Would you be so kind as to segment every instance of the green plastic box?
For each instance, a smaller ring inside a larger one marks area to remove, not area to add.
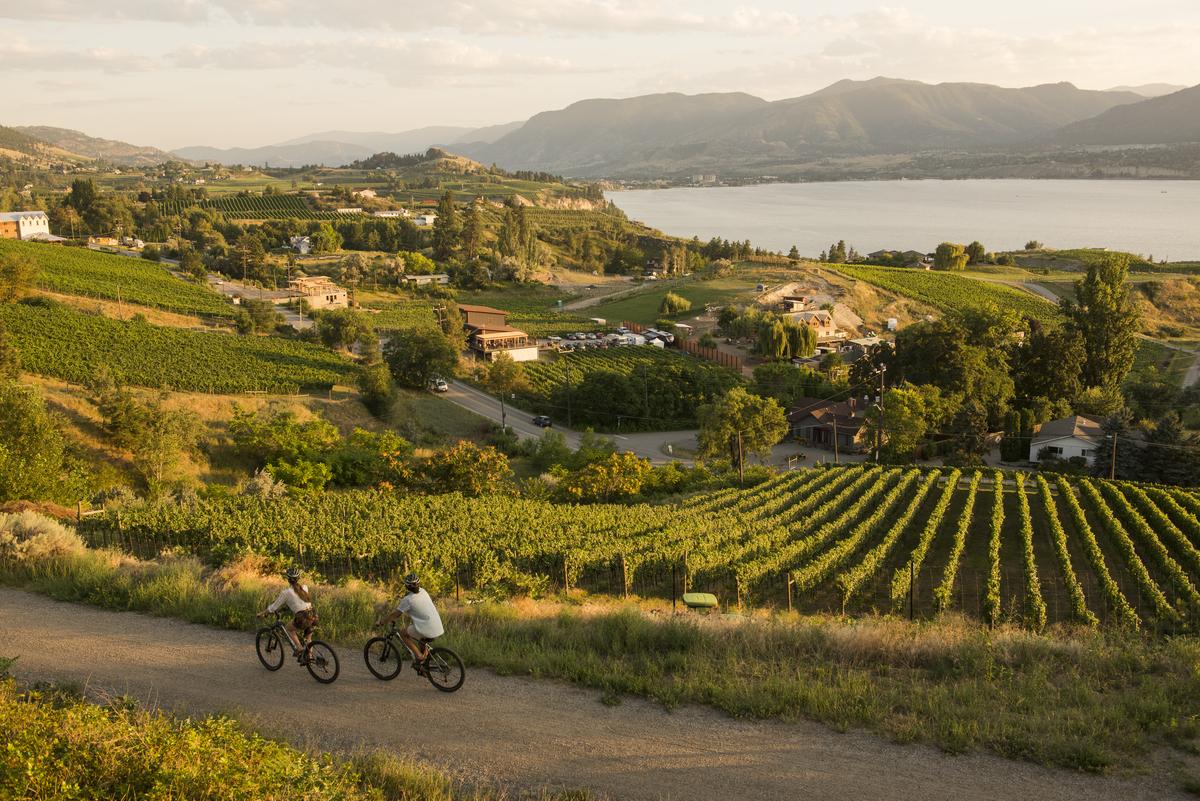
[[[682,595],[682,601],[688,608],[695,609],[705,609],[716,608],[719,604],[717,598],[714,594],[708,593],[689,592]]]

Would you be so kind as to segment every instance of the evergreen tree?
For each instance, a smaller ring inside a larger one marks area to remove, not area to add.
[[[1083,379],[1088,387],[1118,387],[1132,367],[1137,346],[1136,337],[1141,316],[1130,296],[1126,282],[1129,266],[1129,255],[1112,254],[1099,264],[1089,265],[1086,278],[1075,283],[1076,300],[1063,299],[1062,308],[1083,341],[1084,352]]]
[[[453,191],[447,190],[439,201],[437,215],[433,225],[432,240],[434,258],[439,261],[445,261],[451,258],[459,244],[459,239],[461,230],[453,195]]]
[[[469,204],[461,230],[460,241],[463,257],[468,263],[473,263],[478,260],[479,252],[482,245],[483,229],[480,214],[480,208],[481,198],[477,198]]]

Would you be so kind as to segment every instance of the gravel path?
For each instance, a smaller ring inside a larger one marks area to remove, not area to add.
[[[1052,770],[989,756],[948,756],[928,747],[895,745],[866,734],[840,734],[819,725],[736,721],[706,708],[690,707],[669,713],[652,704],[631,698],[614,707],[600,704],[599,693],[547,681],[500,677],[481,670],[471,670],[463,690],[444,696],[410,673],[388,684],[369,676],[356,650],[340,649],[342,675],[334,685],[320,687],[295,663],[269,674],[254,657],[252,635],[145,616],[68,604],[16,590],[0,589],[0,655],[20,657],[15,669],[18,679],[78,680],[94,689],[131,694],[145,702],[183,713],[230,712],[268,734],[325,749],[383,749],[437,765],[461,777],[527,787],[588,788],[618,799],[865,799],[931,801],[942,799],[1129,801],[1178,797],[1175,790],[1148,778],[1112,779]]]

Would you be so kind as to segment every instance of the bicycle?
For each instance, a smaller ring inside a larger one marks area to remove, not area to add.
[[[275,612],[275,623],[258,629],[256,637],[256,649],[258,657],[263,666],[270,671],[277,671],[283,666],[287,647],[291,647],[291,642],[281,618],[283,613]],[[324,684],[330,684],[338,678],[340,668],[336,653],[329,644],[318,640],[308,640],[298,658],[299,662],[306,667],[311,676],[317,681]]]
[[[411,659],[412,654],[401,639],[394,620],[386,634],[369,639],[364,647],[364,659],[369,670],[378,680],[389,681],[395,679],[400,673],[406,660]],[[442,647],[431,647],[423,666],[417,665],[418,674],[425,676],[437,690],[448,693],[456,692],[465,682],[465,668],[459,656],[450,649]],[[426,645],[429,640],[421,639]]]

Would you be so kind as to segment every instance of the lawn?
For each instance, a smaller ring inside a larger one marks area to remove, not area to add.
[[[663,285],[649,284],[641,292],[589,308],[590,315],[604,318],[611,323],[627,320],[644,324],[652,324],[660,316],[659,307],[667,292],[672,292],[692,302],[692,312],[699,312],[708,304],[726,304],[752,291],[757,284],[753,281],[740,278],[722,278],[706,281],[685,281]]]

